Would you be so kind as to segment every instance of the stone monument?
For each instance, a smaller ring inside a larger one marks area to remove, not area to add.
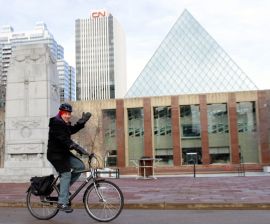
[[[20,182],[29,181],[30,176],[41,175],[46,175],[52,172],[52,168],[46,158],[48,135],[48,126],[49,118],[53,116],[57,113],[60,101],[58,83],[58,75],[56,65],[56,61],[52,56],[48,46],[41,44],[28,45],[16,47],[12,53],[12,58],[8,73],[6,100],[5,123],[5,141],[4,164],[4,168],[0,170],[0,181],[5,182]]]

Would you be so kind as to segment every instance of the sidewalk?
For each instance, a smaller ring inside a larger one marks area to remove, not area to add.
[[[203,175],[198,174],[194,179],[192,174],[184,176],[158,176],[157,179],[142,180],[138,180],[134,177],[130,177],[120,176],[120,179],[110,179],[120,187],[124,195],[125,201],[125,208],[136,209],[144,208],[145,209],[270,209],[270,178],[269,174],[261,173],[246,173],[246,177],[240,177],[235,174],[212,175],[208,174]],[[25,201],[26,193],[29,183],[0,183],[0,207],[25,207]],[[73,207],[82,207],[82,192],[73,201]]]

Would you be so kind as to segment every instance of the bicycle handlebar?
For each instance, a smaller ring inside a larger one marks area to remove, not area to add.
[[[89,160],[91,161],[93,157],[94,158],[95,157],[95,153],[90,153],[87,155]]]
[[[99,168],[99,161],[96,154],[94,153],[92,153],[88,155],[88,161],[89,167],[92,167],[91,163],[94,158],[97,162]]]

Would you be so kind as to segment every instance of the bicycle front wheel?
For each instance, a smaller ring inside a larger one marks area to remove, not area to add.
[[[112,220],[119,216],[123,208],[124,202],[124,198],[122,193],[119,187],[115,184],[109,181],[105,180],[99,180],[89,186],[86,190],[83,197],[84,203],[86,209],[88,214],[94,219],[101,222],[107,222]]]
[[[31,193],[31,190],[28,190],[26,200],[27,207],[30,213],[36,218],[42,220],[47,220],[52,218],[57,214],[59,210],[57,208],[57,202],[59,194],[59,192],[56,186],[53,186],[53,191],[50,195],[46,196],[37,196]]]

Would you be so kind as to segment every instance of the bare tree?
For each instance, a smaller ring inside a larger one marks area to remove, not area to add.
[[[106,153],[104,151],[102,145],[103,147],[103,141],[102,120],[102,111],[99,105],[93,108],[88,108],[90,104],[75,104],[74,107],[74,112],[72,120],[72,123],[76,122],[79,118],[81,118],[83,112],[91,112],[92,115],[90,119],[85,125],[84,129],[83,129],[77,134],[73,136],[73,140],[90,152],[94,152],[100,159],[100,165],[104,167],[104,158]]]

